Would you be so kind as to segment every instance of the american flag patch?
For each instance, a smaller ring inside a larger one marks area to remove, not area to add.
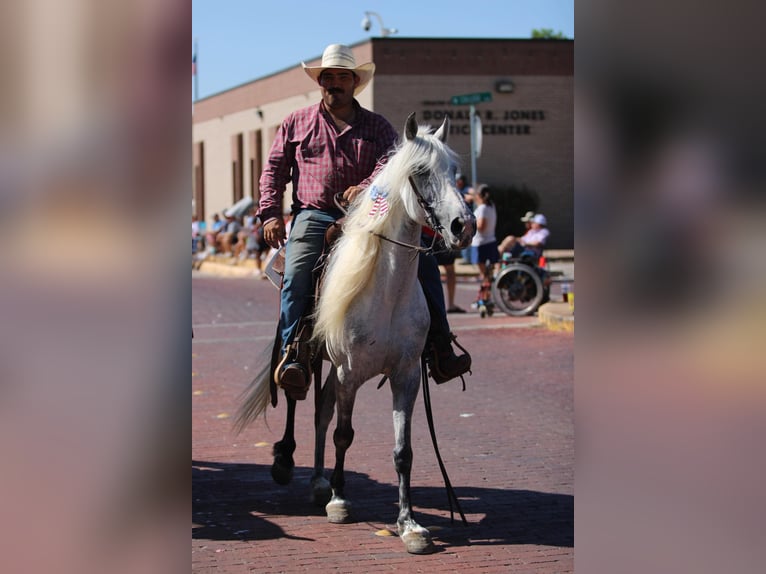
[[[387,192],[378,188],[377,186],[373,186],[371,190],[371,196],[373,200],[373,205],[368,215],[371,217],[376,216],[383,216],[388,212]]]

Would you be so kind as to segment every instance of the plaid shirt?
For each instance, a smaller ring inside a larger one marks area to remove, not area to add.
[[[322,102],[294,112],[283,121],[272,145],[267,163],[260,178],[260,197],[258,214],[263,222],[282,215],[282,202],[286,184],[291,180],[293,185],[293,211],[299,208],[337,209],[333,200],[334,194],[343,192],[352,185],[367,187],[386,161],[386,154],[397,140],[397,133],[384,117],[363,108],[355,101],[357,116],[354,122],[338,133],[330,116],[325,110]]]

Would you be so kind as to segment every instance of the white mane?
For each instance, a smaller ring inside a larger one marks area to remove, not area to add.
[[[315,313],[314,337],[335,346],[342,340],[345,316],[352,301],[366,290],[372,278],[378,259],[381,240],[376,234],[391,237],[408,219],[422,222],[422,211],[410,186],[409,177],[427,173],[447,173],[457,159],[456,154],[439,139],[431,135],[431,127],[419,125],[417,137],[399,143],[389,155],[387,163],[369,187],[356,198],[345,221],[343,234],[334,246],[325,274],[321,292],[332,295],[322,297]],[[374,197],[383,196],[387,206],[387,212],[380,214],[381,199],[376,203]]]

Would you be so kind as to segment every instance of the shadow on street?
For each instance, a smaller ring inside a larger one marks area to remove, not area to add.
[[[472,487],[455,484],[454,488],[469,523],[465,528],[456,512],[454,525],[444,513],[450,511],[444,487],[412,487],[412,498],[417,520],[426,528],[437,527],[433,536],[453,546],[528,544],[562,547],[574,547],[573,521],[574,517],[573,496],[535,491]],[[210,540],[264,540],[282,538],[313,540],[289,535],[278,523],[282,517],[324,516],[324,509],[313,505],[308,498],[308,485],[313,469],[306,467],[296,467],[291,485],[280,486],[272,482],[268,465],[222,463],[206,461],[192,461],[193,525],[192,538]],[[394,525],[398,511],[398,488],[393,484],[383,484],[364,474],[346,470],[346,494],[353,504],[354,522]],[[471,516],[483,516],[476,523]]]

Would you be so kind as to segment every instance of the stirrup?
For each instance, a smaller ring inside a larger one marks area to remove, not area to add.
[[[461,345],[457,342],[456,337],[453,333],[449,333],[447,344],[449,351],[456,360],[460,360],[465,357],[467,361],[467,367],[462,372],[451,375],[443,371],[440,364],[439,351],[437,346],[432,340],[430,344],[430,351],[427,355],[430,370],[429,374],[437,384],[442,384],[460,376],[464,391],[465,389],[464,373],[472,374],[471,368],[472,360],[470,353]],[[459,356],[454,354],[454,352],[451,348],[451,343],[455,343],[465,354]]]
[[[301,364],[299,354],[295,349],[293,345],[288,345],[287,349],[283,357],[276,367],[274,374],[274,381],[278,387],[282,388],[293,400],[305,400],[311,382],[310,380],[311,374],[309,366]]]

